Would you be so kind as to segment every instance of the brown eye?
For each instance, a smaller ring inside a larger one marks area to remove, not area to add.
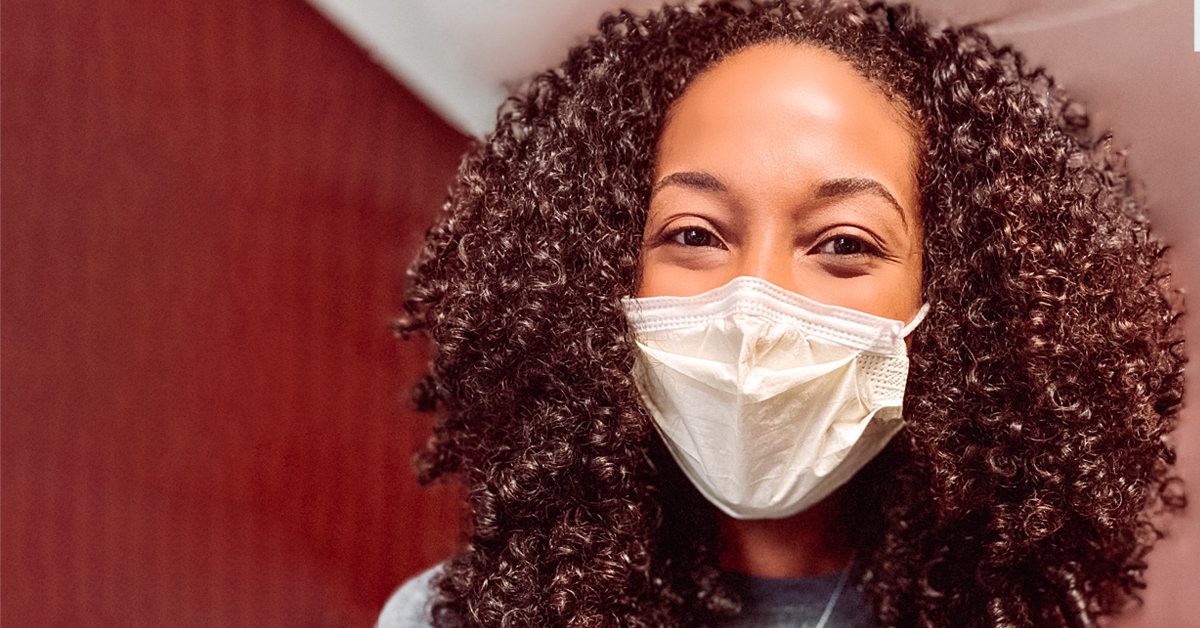
[[[879,255],[878,248],[858,237],[846,235],[838,235],[825,240],[819,247],[818,251],[823,254],[839,256],[855,256],[864,254],[873,255]]]
[[[681,245],[692,247],[705,247],[714,246],[714,238],[712,233],[702,228],[687,228],[678,232],[675,236],[674,240]]]
[[[854,255],[864,252],[863,242],[857,238],[845,237],[836,237],[831,242],[831,248],[833,253],[837,255]]]

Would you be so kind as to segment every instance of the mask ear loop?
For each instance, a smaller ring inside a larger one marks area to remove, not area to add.
[[[900,333],[901,338],[907,337],[924,320],[930,309],[930,303],[924,303],[915,316],[912,321],[903,327]]]

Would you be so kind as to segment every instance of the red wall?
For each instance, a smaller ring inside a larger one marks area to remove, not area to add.
[[[5,0],[0,21],[2,252],[2,520],[3,623],[7,626],[369,626],[391,590],[406,577],[450,553],[458,517],[450,489],[420,491],[408,462],[428,431],[430,418],[404,410],[407,387],[422,373],[426,355],[417,342],[397,346],[387,331],[404,271],[468,144],[302,0],[88,0]]]

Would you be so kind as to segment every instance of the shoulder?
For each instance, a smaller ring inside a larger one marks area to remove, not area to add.
[[[430,585],[433,578],[440,574],[442,566],[439,564],[412,578],[393,593],[380,614],[376,628],[429,628],[431,624],[429,603],[432,595]]]

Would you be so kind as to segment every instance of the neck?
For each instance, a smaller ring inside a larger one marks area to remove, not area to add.
[[[722,569],[754,576],[779,578],[813,576],[837,571],[846,567],[853,553],[852,545],[848,537],[840,501],[841,490],[799,514],[782,519],[739,520],[720,513],[720,533],[725,546],[721,559]]]

